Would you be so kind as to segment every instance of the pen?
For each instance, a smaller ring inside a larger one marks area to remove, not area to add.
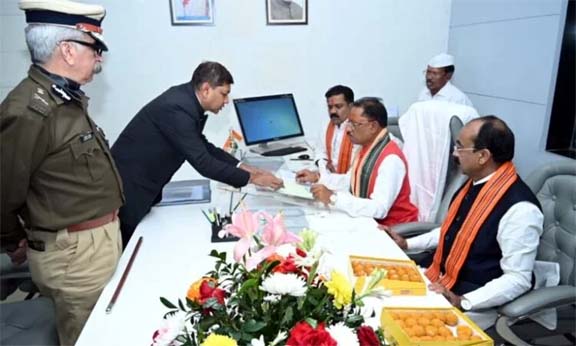
[[[233,197],[233,193],[235,193],[231,191],[230,194],[229,210],[229,214],[232,214],[232,209]]]
[[[112,309],[114,306],[120,294],[127,277],[131,269],[132,265],[139,250],[143,240],[143,236],[140,236],[133,252],[126,267],[113,295],[106,309],[107,314],[111,313]]]
[[[209,217],[204,210],[201,210],[201,211],[204,216],[209,222],[209,223],[213,223],[212,222]]]
[[[216,217],[216,221],[218,226],[221,226],[221,219],[220,214],[217,208],[214,208],[215,215]]]
[[[238,208],[241,203],[245,198],[247,195],[247,193],[245,193],[237,203],[234,208],[233,207],[232,213]]]

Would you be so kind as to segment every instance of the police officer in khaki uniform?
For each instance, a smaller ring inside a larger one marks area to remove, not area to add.
[[[88,99],[80,87],[92,80],[93,75],[101,70],[102,52],[107,50],[100,25],[105,13],[103,6],[83,4],[65,0],[20,0],[20,8],[26,11],[26,39],[33,63],[26,78],[10,92],[0,105],[1,189],[1,245],[16,264],[27,258],[33,279],[42,293],[55,301],[58,332],[62,346],[74,344],[102,290],[114,272],[121,253],[121,239],[116,211],[123,203],[121,180],[115,167],[103,133],[88,115]]]

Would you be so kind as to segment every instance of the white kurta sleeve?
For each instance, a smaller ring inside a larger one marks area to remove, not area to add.
[[[335,191],[350,191],[350,182],[351,181],[350,170],[345,174],[330,173],[327,169],[323,169],[325,170],[320,170],[320,179],[317,183],[325,185],[329,189]]]
[[[407,243],[407,249],[412,251],[424,251],[434,249],[438,246],[440,235],[440,227],[437,227],[428,232],[415,237],[406,239]]]
[[[345,211],[352,216],[364,216],[379,219],[385,218],[388,212],[397,198],[402,186],[403,181],[406,174],[406,169],[403,161],[396,155],[388,155],[382,162],[379,167],[374,189],[369,198],[361,198],[353,196],[348,190],[337,192],[337,200],[334,207]],[[348,188],[350,183],[350,178],[348,181]]]
[[[317,162],[319,167],[324,166],[325,168],[327,158],[328,156],[326,150],[325,140],[327,124],[325,124],[321,129],[317,131],[317,137],[315,142],[314,140],[314,158],[315,162]]]
[[[497,236],[497,240],[502,252],[501,267],[504,275],[492,280],[482,287],[463,295],[470,302],[473,310],[499,306],[510,301],[530,289],[531,285],[531,278],[540,238],[543,230],[543,214],[534,204],[527,202],[521,202],[514,205],[505,213],[500,221]]]

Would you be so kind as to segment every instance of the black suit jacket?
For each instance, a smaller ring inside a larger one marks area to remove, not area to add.
[[[249,173],[236,167],[238,160],[221,149],[208,142],[202,132],[206,123],[207,118],[196,96],[191,82],[172,87],[142,108],[126,127],[112,147],[112,152],[125,187],[126,203],[121,210],[121,221],[135,227],[155,203],[160,200],[163,187],[186,160],[203,176],[237,187],[245,186],[249,180]]]

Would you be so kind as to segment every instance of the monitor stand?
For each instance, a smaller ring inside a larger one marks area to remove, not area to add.
[[[262,143],[258,145],[250,148],[249,150],[254,153],[261,155],[262,155],[262,153],[274,150],[290,147],[292,145],[289,143],[276,143],[272,144],[266,143]]]

